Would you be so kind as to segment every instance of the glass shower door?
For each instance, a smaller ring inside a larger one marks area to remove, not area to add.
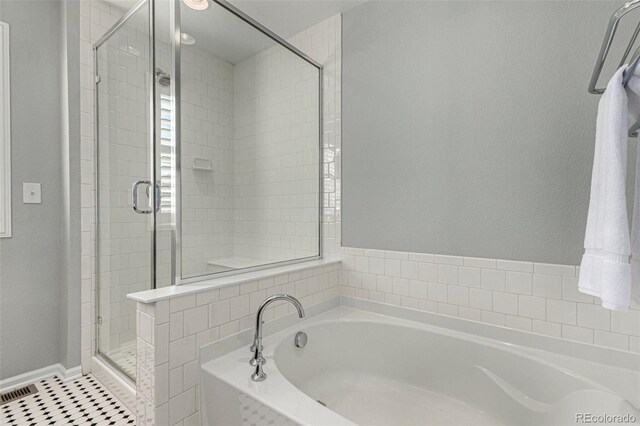
[[[150,8],[148,0],[134,8],[95,45],[96,74],[97,166],[96,282],[97,340],[96,345],[99,356],[136,381],[136,303],[126,298],[127,294],[153,288],[155,200],[158,188],[153,183],[153,87],[150,16]]]

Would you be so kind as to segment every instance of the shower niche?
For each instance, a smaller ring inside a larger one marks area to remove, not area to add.
[[[172,285],[179,285],[250,270],[313,259],[321,257],[322,67],[247,15],[224,1],[143,0],[131,8],[94,46],[95,72],[96,208],[96,337],[97,355],[135,381],[135,303],[125,297],[129,293]]]

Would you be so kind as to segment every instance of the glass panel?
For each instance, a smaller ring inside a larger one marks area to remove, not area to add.
[[[207,10],[196,11],[181,3],[182,42],[180,54],[181,174],[181,257],[182,277],[186,278],[298,259],[319,256],[319,206],[320,122],[319,69],[213,1]]]
[[[174,10],[174,3],[167,1],[156,1],[154,7],[155,21],[155,102],[156,106],[155,129],[155,179],[158,185],[160,200],[159,209],[156,214],[155,241],[156,257],[155,274],[156,288],[171,285],[175,274],[173,266],[172,249],[177,204],[176,195],[176,145],[174,91],[172,42],[174,32],[170,29],[171,15]]]
[[[150,77],[149,8],[146,2],[116,30],[96,51],[97,69],[100,81],[97,85],[97,117],[98,123],[97,146],[98,169],[97,276],[99,325],[98,330],[98,351],[135,381],[136,374],[136,303],[126,298],[126,294],[152,288],[151,265],[153,218],[150,202],[150,173],[151,169],[150,130]],[[135,213],[133,206],[133,188],[135,182],[142,182],[136,187],[137,207],[142,213]]]

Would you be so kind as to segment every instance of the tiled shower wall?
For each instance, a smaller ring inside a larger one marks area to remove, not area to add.
[[[578,266],[564,265],[390,251],[343,248],[341,295],[436,313],[571,340],[633,352],[640,352],[640,307],[634,304],[628,312],[610,311],[602,308],[598,299],[578,292]]]
[[[322,205],[322,253],[326,256],[340,254],[341,240],[341,146],[342,142],[341,123],[341,101],[342,91],[341,81],[342,59],[341,16],[337,15],[292,37],[288,41],[303,52],[318,62],[323,65],[323,88],[322,92],[323,102],[322,142],[323,146],[322,177],[323,196]]]
[[[183,272],[185,276],[200,275],[212,272],[211,260],[247,258],[275,261],[317,255],[318,205],[318,171],[317,167],[318,135],[317,79],[315,69],[282,47],[276,46],[233,65],[196,46],[184,46],[182,61],[182,136],[182,152]],[[193,167],[195,157],[211,162],[213,171],[198,170]]]
[[[317,69],[282,46],[277,45],[237,63],[234,68],[235,146],[234,164],[235,168],[235,255],[239,257],[277,261],[314,256],[318,254],[319,189],[318,140],[319,112],[319,81]]]
[[[207,262],[215,259],[232,257],[234,253],[234,173],[233,165],[234,151],[234,101],[233,96],[234,80],[234,65],[193,44],[193,46],[182,46],[181,92],[182,208],[182,222],[183,276],[208,274],[211,270]],[[194,169],[194,158],[211,161],[212,171]]]

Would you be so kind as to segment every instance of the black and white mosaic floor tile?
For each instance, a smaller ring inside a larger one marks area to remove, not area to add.
[[[135,417],[126,407],[91,375],[87,375],[70,382],[63,382],[59,377],[52,377],[36,383],[38,393],[7,404],[0,407],[0,425],[57,425],[76,425],[109,426],[135,425]]]

